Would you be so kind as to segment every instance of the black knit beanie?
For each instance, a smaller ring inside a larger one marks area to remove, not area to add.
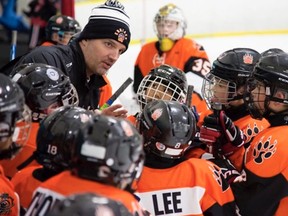
[[[129,23],[130,19],[124,10],[124,6],[117,0],[108,0],[103,4],[93,8],[88,22],[81,33],[80,32],[79,40],[86,39],[103,39],[108,38],[113,39],[125,45],[127,51],[130,40],[131,35],[129,27]]]

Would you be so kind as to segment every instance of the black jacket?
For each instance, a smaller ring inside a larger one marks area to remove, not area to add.
[[[19,64],[28,63],[42,63],[54,66],[62,70],[65,74],[69,76],[71,81],[75,87],[78,93],[79,97],[79,106],[88,109],[94,109],[98,108],[99,96],[99,88],[107,84],[106,83],[102,76],[94,75],[90,76],[90,80],[88,82],[86,75],[86,67],[84,57],[78,41],[74,41],[74,42],[68,45],[46,46],[40,46],[35,48],[21,58],[14,67],[15,69]]]

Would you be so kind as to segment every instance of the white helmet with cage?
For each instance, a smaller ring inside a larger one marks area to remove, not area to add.
[[[170,39],[174,41],[184,37],[187,26],[186,18],[185,18],[183,13],[182,10],[175,5],[170,3],[160,8],[156,15],[154,19],[154,30],[157,35],[158,39],[163,39],[165,37]],[[166,21],[176,21],[178,25],[177,26],[176,30],[175,30],[171,33],[168,35],[163,34],[159,27],[164,25]]]

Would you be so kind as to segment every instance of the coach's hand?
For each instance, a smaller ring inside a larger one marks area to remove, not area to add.
[[[116,105],[112,105],[106,108],[101,111],[99,110],[97,110],[93,111],[97,114],[101,114],[109,116],[124,118],[128,117],[127,116],[128,111],[126,109],[125,110],[121,104],[114,104]]]

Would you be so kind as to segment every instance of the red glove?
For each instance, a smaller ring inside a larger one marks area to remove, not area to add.
[[[232,155],[236,151],[245,143],[245,139],[242,131],[234,124],[230,118],[225,115],[224,111],[220,111],[218,116],[212,114],[204,118],[204,122],[200,130],[200,140],[205,143],[209,146],[212,146],[214,152],[216,151],[220,154],[226,156]]]

